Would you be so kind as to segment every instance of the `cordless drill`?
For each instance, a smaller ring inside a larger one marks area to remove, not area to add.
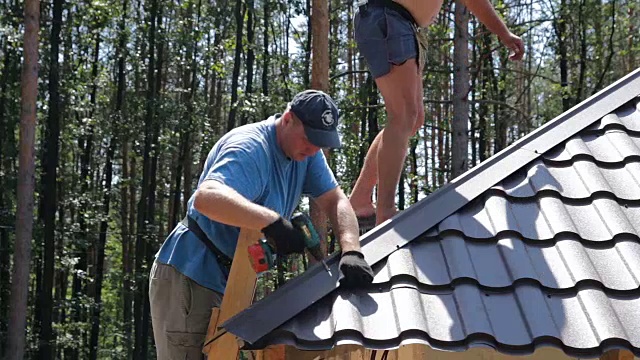
[[[312,224],[310,219],[305,213],[295,213],[291,220],[292,225],[303,233],[305,240],[305,246],[311,256],[316,260],[323,263],[324,267],[328,270],[327,265],[323,262],[324,256],[320,244],[320,238]],[[275,244],[271,244],[266,239],[262,239],[257,243],[249,246],[248,251],[251,265],[256,273],[260,273],[268,270],[274,266],[274,254]]]

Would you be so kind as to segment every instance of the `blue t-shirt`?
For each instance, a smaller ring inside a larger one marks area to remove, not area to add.
[[[291,217],[303,193],[312,197],[318,197],[337,186],[337,182],[327,163],[322,150],[302,161],[295,161],[286,157],[277,143],[275,121],[279,114],[264,121],[239,127],[224,135],[214,146],[208,155],[203,171],[198,182],[198,187],[204,180],[216,180],[230,187],[249,200],[273,210],[285,218]],[[223,293],[225,288],[228,274],[218,263],[214,254],[196,236],[183,225],[179,223],[167,238],[156,255],[158,262],[171,265],[188,277],[205,287]],[[234,254],[240,229],[210,220],[193,208],[194,195],[188,201],[187,212],[199,225],[216,247],[232,259]]]

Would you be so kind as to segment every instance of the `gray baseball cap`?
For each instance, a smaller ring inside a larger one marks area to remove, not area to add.
[[[306,136],[313,145],[323,148],[337,148],[341,147],[341,143],[337,128],[339,115],[338,108],[330,96],[323,92],[318,90],[305,90],[295,95],[290,104],[290,109],[303,123]]]

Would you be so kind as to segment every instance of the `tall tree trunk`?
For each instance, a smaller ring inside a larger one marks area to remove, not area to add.
[[[575,95],[574,104],[577,104],[582,101],[583,94],[585,93],[584,89],[585,85],[585,80],[587,63],[587,26],[585,18],[585,12],[586,0],[581,0],[578,6],[578,21],[580,29],[580,52],[579,63],[578,78],[577,85],[575,90],[576,94]]]
[[[222,113],[223,102],[222,101],[222,90],[223,78],[217,70],[212,71],[211,90],[211,97],[210,101],[212,105],[209,109],[210,121],[211,128],[216,135],[220,134],[224,132],[225,124],[223,124]],[[217,9],[214,22],[214,28],[222,30],[220,31],[216,31],[214,38],[212,47],[215,51],[220,48],[220,45],[226,37],[230,27],[228,25],[230,21],[225,25],[222,25],[222,20],[227,18],[226,13],[221,10],[227,8],[227,1],[223,0]],[[213,55],[214,62],[217,62],[217,55],[215,52]]]
[[[494,143],[494,153],[497,153],[507,147],[507,132],[509,124],[509,120],[499,104],[506,103],[506,90],[505,86],[506,76],[506,72],[502,71],[499,75],[499,77],[492,73],[492,84],[494,96],[498,99],[494,106],[494,132],[495,136]],[[502,68],[506,67],[507,58],[505,56],[500,59]]]
[[[311,16],[312,6],[312,0],[306,0],[305,13],[307,17],[307,26],[306,39],[304,45],[305,52],[304,55],[304,61],[302,66],[302,70],[303,86],[306,90],[310,85],[310,74],[309,69],[311,68],[310,64],[311,60],[313,29],[314,20]]]
[[[10,254],[8,230],[4,227],[0,227],[0,320],[0,331],[3,335],[0,339],[0,354],[4,354],[4,344],[6,339],[5,335],[7,332],[6,323],[7,315],[6,311],[9,306],[7,299],[9,292],[7,288],[10,286],[9,270],[10,264]],[[0,206],[5,206],[4,196],[0,196]]]
[[[191,40],[189,46],[189,50],[187,54],[187,59],[192,63],[188,72],[189,76],[185,77],[188,82],[188,90],[185,101],[187,125],[183,155],[183,174],[184,178],[183,197],[182,207],[186,213],[188,201],[191,197],[193,173],[192,167],[193,159],[193,149],[191,145],[194,141],[191,134],[195,131],[193,122],[194,114],[194,105],[197,83],[197,48],[198,31],[194,25],[193,18],[193,10],[190,2],[187,20],[188,30],[191,35]],[[200,13],[201,1],[199,0],[198,3],[196,24],[200,23]]]
[[[594,86],[592,93],[593,95],[602,88],[605,77],[609,72],[611,62],[616,50],[614,45],[614,41],[616,26],[616,0],[609,1],[610,12],[611,26],[611,30],[609,35],[607,49],[608,47],[609,52],[606,58],[599,77],[597,82]],[[633,51],[630,48],[629,51]]]
[[[131,324],[131,309],[132,305],[131,292],[131,269],[130,265],[131,239],[129,224],[129,206],[130,196],[127,183],[132,181],[129,171],[129,148],[128,139],[123,138],[121,146],[122,158],[122,180],[120,183],[120,215],[122,263],[122,297],[123,333],[124,348],[127,355],[126,359],[131,359],[132,354],[131,347],[131,337],[132,333]]]
[[[262,95],[266,97],[269,95],[269,71],[270,63],[269,40],[269,25],[271,20],[270,17],[270,0],[263,0],[263,37],[262,80]],[[264,119],[268,116],[268,110],[262,113]]]
[[[255,32],[254,21],[255,15],[254,0],[247,0],[247,45],[248,45],[246,61],[246,87],[245,89],[246,97],[250,99],[253,92],[254,62],[255,64],[255,46],[254,42]],[[242,118],[242,125],[246,124],[248,120],[248,112],[244,112]]]
[[[155,226],[155,218],[157,182],[158,166],[159,159],[161,155],[158,146],[161,127],[157,114],[151,119],[153,124],[151,162],[150,166],[149,193],[147,199],[147,214],[146,223],[151,231]],[[142,359],[146,359],[148,351],[149,337],[151,325],[150,316],[150,305],[148,293],[148,274],[146,271],[144,275],[143,299],[141,340],[143,339],[141,350]],[[156,72],[154,92],[154,99],[159,99],[162,86],[165,43],[163,37],[158,43],[158,55],[156,63]],[[155,233],[150,231],[146,234],[148,239],[145,245],[145,263],[149,265],[145,270],[148,270],[153,261],[153,255],[156,249],[155,242],[150,242],[159,236]],[[158,10],[157,26],[160,31],[163,17],[162,7]]]
[[[90,233],[84,216],[89,210],[93,206],[89,198],[90,180],[90,167],[93,148],[94,126],[92,122],[87,129],[87,135],[82,137],[79,142],[79,146],[82,150],[80,162],[80,193],[83,198],[81,202],[81,209],[78,213],[79,236],[78,238],[80,258],[75,268],[77,273],[88,273],[91,277],[92,273],[88,271],[89,260],[92,259],[93,244],[89,245]],[[89,119],[95,114],[97,97],[98,75],[100,44],[101,40],[100,36],[100,32],[96,30],[95,35],[91,77],[93,84],[90,95],[90,108]],[[73,296],[80,297],[87,293],[87,286],[85,280],[78,275],[74,275],[73,292]],[[77,298],[77,303],[73,318],[74,322],[80,322],[85,321],[87,317],[87,313],[81,305],[82,300]],[[88,346],[88,341],[86,332],[81,328],[76,338],[82,340],[83,347],[79,348],[73,349],[74,354],[79,354],[80,357],[84,357],[84,351]]]
[[[481,63],[481,82],[480,91],[482,100],[485,100],[489,98],[490,86],[490,81],[493,76],[493,53],[491,49],[491,35],[488,29],[483,26],[482,29],[483,34],[481,38],[482,44],[482,53],[481,58],[483,59]],[[484,101],[479,104],[478,117],[479,117],[478,124],[479,132],[478,149],[480,162],[484,161],[490,156],[489,151],[487,135],[487,119],[489,115],[489,106],[487,102]]]
[[[55,251],[55,219],[57,204],[57,170],[59,155],[60,117],[61,103],[59,89],[59,63],[58,63],[63,0],[54,0],[52,26],[50,38],[50,61],[48,85],[49,89],[49,107],[47,125],[45,135],[42,181],[42,218],[44,225],[44,265],[42,291],[39,295],[41,317],[39,359],[53,359],[55,352],[55,344],[52,326],[54,269]]]
[[[424,175],[423,179],[424,183],[423,187],[425,196],[431,193],[430,176],[432,180],[433,179],[430,175],[430,173],[433,173],[433,167],[431,172],[429,170],[430,161],[426,159],[431,159],[432,162],[435,157],[434,144],[432,133],[428,132],[428,127],[433,124],[433,120],[428,121],[430,122],[425,122],[423,126],[422,125],[423,138],[422,140],[425,157],[424,162]],[[416,202],[417,200],[417,195],[416,196]],[[428,123],[431,122],[431,124]]]
[[[471,22],[473,30],[472,38],[473,38],[471,66],[475,69],[470,86],[471,92],[471,102],[470,127],[469,136],[471,143],[471,153],[470,157],[471,161],[470,167],[472,168],[477,165],[477,138],[476,134],[477,128],[477,112],[475,104],[476,104],[477,91],[475,91],[479,72],[478,51],[479,42],[478,41],[479,37],[478,25],[475,20],[475,18],[471,18]]]
[[[64,231],[64,222],[66,214],[66,210],[64,202],[60,201],[64,196],[64,189],[63,184],[58,184],[58,189],[57,193],[59,194],[58,205],[58,222],[60,225],[61,230],[55,245],[56,256],[61,259],[63,258],[64,254],[65,241],[66,235]],[[62,304],[66,299],[68,287],[68,283],[69,275],[67,267],[63,267],[56,270],[55,279],[55,304]],[[59,307],[54,307],[53,321],[63,325],[66,320],[66,310],[63,305]],[[54,355],[60,357],[61,352],[59,347]]]
[[[238,105],[238,86],[240,73],[240,69],[242,57],[242,43],[244,19],[244,11],[243,0],[237,0],[235,8],[236,28],[236,34],[235,51],[232,77],[231,92],[231,108],[228,119],[226,131],[229,131],[236,126],[236,117]]]
[[[377,116],[378,96],[377,86],[372,76],[368,74],[365,84],[365,97],[367,106],[367,110],[362,113],[367,117],[365,117],[368,130],[368,144],[367,149],[371,146],[376,136],[378,135],[379,131]],[[366,149],[361,148],[359,163],[359,169],[364,165],[364,159],[366,156]],[[364,138],[364,135],[360,138]]]
[[[120,219],[122,262],[122,302],[123,326],[124,334],[123,339],[126,359],[130,359],[132,354],[131,347],[131,337],[132,333],[131,326],[131,273],[130,260],[131,242],[129,222],[130,217],[128,204],[130,195],[128,189],[129,184],[133,183],[129,173],[129,139],[128,132],[124,126],[119,128],[116,124],[113,131],[117,131],[120,137],[122,162],[122,178],[119,184],[120,188]],[[120,121],[124,120],[123,112],[126,84],[126,79],[125,68],[127,56],[126,44],[128,39],[126,29],[126,25],[128,13],[128,0],[122,0],[122,14],[119,25],[118,34],[119,38],[116,50],[117,68],[116,86],[114,117]]]
[[[566,31],[567,13],[565,0],[560,0],[560,8],[556,16],[554,17],[553,24],[557,40],[557,53],[559,57],[560,69],[560,74],[562,97],[563,111],[567,111],[571,106],[571,100],[569,95],[570,93],[568,79],[568,60],[566,38]]]
[[[378,121],[378,113],[377,108],[379,104],[379,98],[377,85],[374,81],[372,75],[367,77],[368,90],[367,94],[368,104],[367,118],[368,136],[368,147],[370,147],[380,131]],[[364,162],[364,154],[362,163]]]
[[[117,143],[117,138],[118,126],[123,118],[122,113],[123,103],[125,88],[125,76],[124,69],[126,53],[126,35],[125,31],[127,11],[127,0],[123,0],[123,11],[120,23],[119,34],[119,42],[116,51],[116,57],[118,60],[118,71],[116,81],[115,105],[111,129],[113,134],[108,148],[104,172],[105,175],[103,197],[103,218],[100,223],[99,230],[99,237],[96,252],[96,268],[94,298],[94,305],[91,318],[90,353],[90,360],[97,360],[99,334],[100,330],[100,318],[102,307],[102,290],[104,275],[104,262],[106,241],[110,211],[113,171],[113,160]],[[128,236],[126,226],[124,225],[125,232],[122,236]]]
[[[134,302],[136,281],[135,280],[135,268],[134,268],[136,245],[133,240],[137,238],[137,230],[136,226],[137,220],[136,208],[137,190],[136,181],[138,177],[137,172],[137,164],[135,154],[131,156],[128,155],[128,145],[123,149],[123,159],[128,159],[129,175],[127,178],[129,179],[128,185],[124,185],[128,188],[128,197],[123,206],[129,208],[123,215],[123,220],[128,221],[128,233],[126,250],[128,255],[123,256],[124,280],[123,285],[125,288],[123,305],[125,306],[123,313],[125,334],[129,333],[129,338],[125,340],[125,346],[127,350],[128,357],[132,359],[134,354],[135,334],[135,322],[132,317],[135,307]],[[126,214],[129,218],[124,218]]]
[[[454,73],[453,80],[454,84],[453,101],[452,142],[452,156],[451,177],[456,178],[468,169],[468,147],[469,109],[468,98],[470,82],[469,67],[468,44],[468,32],[469,14],[467,9],[461,0],[456,0],[455,13],[454,56]]]
[[[110,207],[113,172],[113,167],[112,160],[114,156],[117,140],[115,136],[112,136],[111,142],[108,148],[104,172],[105,176],[103,196],[103,218],[100,223],[99,230],[99,237],[96,252],[94,301],[93,309],[91,319],[90,352],[90,360],[97,360],[99,332],[100,328],[100,317],[102,305],[102,290],[104,275],[104,263],[106,239],[107,236]],[[114,116],[113,129],[116,127],[118,118]]]
[[[5,141],[5,134],[13,134],[8,120],[8,85],[14,83],[11,78],[15,76],[14,65],[15,59],[11,52],[8,51],[9,46],[5,41],[2,51],[4,55],[2,76],[0,82],[0,172],[6,175],[0,181],[0,185],[3,189],[9,185],[6,182],[12,172],[11,168],[7,164],[12,157],[8,153],[8,146]],[[10,242],[8,229],[0,226],[0,320],[0,333],[6,334],[7,326],[7,310],[9,307],[8,299],[11,281],[10,276]],[[5,191],[0,194],[0,208],[6,208],[10,207],[11,199],[6,196]],[[0,354],[4,353],[5,336],[0,337]]]
[[[347,29],[346,27],[347,35],[347,70],[348,74],[347,91],[347,96],[351,95],[355,86],[354,65],[355,53],[354,44],[353,15],[353,4],[349,2],[347,5]]]
[[[418,139],[412,139],[410,146],[410,177],[411,175],[409,184],[411,199],[411,204],[415,204],[418,200],[419,192],[419,183],[417,153]]]
[[[182,155],[184,151],[184,147],[187,146],[181,138],[179,147],[181,149],[175,154],[173,154],[171,163],[175,168],[172,175],[172,181],[170,193],[170,199],[169,204],[170,208],[169,215],[170,213],[167,231],[170,232],[174,228],[178,221],[178,217],[182,215],[180,209],[180,192],[182,177]],[[186,212],[186,207],[184,211]]]
[[[340,28],[342,25],[342,20],[340,16],[343,10],[341,4],[343,0],[329,0],[329,8],[328,12],[329,22],[329,31],[330,35],[329,42],[329,76],[331,77],[338,68],[339,64],[338,63],[343,61],[342,54],[343,49],[340,44],[341,38]],[[330,87],[330,91],[334,88]]]
[[[398,210],[402,211],[405,207],[405,188],[406,172],[402,171],[400,175],[400,177],[397,188],[398,196]]]
[[[444,143],[443,137],[444,133],[443,108],[440,104],[435,107],[437,108],[435,117],[436,125],[432,131],[433,136],[432,141],[433,156],[432,158],[433,188],[436,189],[444,184],[444,172],[445,168],[444,159]],[[442,97],[442,94],[438,95]]]
[[[434,113],[432,123],[435,125],[428,130],[426,122],[424,127],[425,137],[428,132],[429,136],[430,161],[425,161],[425,178],[431,178],[430,186],[427,191],[437,188],[437,172],[436,161],[437,157],[436,142],[436,137],[437,125],[439,122],[440,105],[435,103],[433,113]],[[436,97],[437,100],[440,97],[436,96]],[[427,146],[425,143],[425,150]],[[437,96],[437,90],[435,92]]]
[[[8,188],[13,188],[16,177],[15,161],[17,157],[16,151],[18,147],[15,138],[15,130],[18,125],[18,109],[15,91],[19,86],[20,60],[17,50],[13,50],[11,44],[5,40],[2,47],[3,59],[2,76],[0,80],[0,171],[3,175],[0,179],[0,185],[3,189]],[[4,353],[6,341],[8,314],[8,310],[10,306],[11,270],[11,239],[16,237],[8,234],[15,234],[15,229],[2,227],[0,233],[0,333],[4,334],[0,340],[0,354]],[[3,191],[0,195],[0,209],[13,209],[15,204],[15,193]],[[18,14],[21,3],[14,2],[12,6],[7,5],[15,15],[9,22],[11,27],[16,30],[20,27]],[[9,224],[14,218],[5,213],[1,218],[2,223]]]
[[[40,14],[40,4],[38,0],[25,0],[24,16],[25,20],[25,31],[23,43],[23,59],[20,128],[19,166],[17,187],[16,236],[13,265],[8,328],[15,329],[7,334],[6,360],[19,360],[24,358],[27,309],[29,274],[33,221],[34,181],[35,163],[34,159],[35,147],[35,137],[37,108],[36,110],[38,71],[38,38]]]
[[[313,53],[311,71],[312,71],[311,88],[327,92],[329,88],[329,53],[328,49],[329,29],[328,0],[313,0],[311,17],[312,21],[311,27],[313,32],[312,38],[312,49]],[[310,214],[313,224],[317,230],[326,254],[327,246],[326,240],[327,232],[327,217],[313,200],[310,204]],[[329,153],[325,150],[325,156],[329,162]]]
[[[282,43],[280,47],[280,56],[284,59],[288,59],[291,21],[290,22],[291,14],[291,7],[287,6],[286,9],[286,13],[282,21],[284,22],[284,31],[281,36],[282,38]],[[290,79],[290,61],[281,61],[281,73],[282,83],[284,88],[284,92],[282,94],[286,99],[290,99],[292,96],[291,91],[289,87]],[[305,86],[308,87],[308,82]]]
[[[151,170],[154,130],[154,123],[156,103],[156,61],[155,57],[157,16],[159,7],[158,0],[152,0],[150,4],[148,42],[148,64],[146,104],[144,126],[143,175],[142,173],[141,195],[138,203],[137,216],[137,231],[135,249],[135,275],[136,283],[134,297],[134,320],[135,334],[134,359],[146,359],[147,338],[143,335],[147,332],[148,324],[143,321],[143,313],[147,297],[145,293],[146,285],[143,264],[146,259],[146,249],[149,236],[148,219],[148,202],[150,195],[150,185],[153,174]]]
[[[630,49],[634,49],[634,43],[635,29],[636,23],[633,21],[629,21],[628,24],[627,39],[627,43],[626,48],[629,49],[627,56],[627,68],[625,72],[632,72],[636,67],[636,57],[638,53],[637,51],[633,51]],[[628,15],[628,19],[635,19],[635,14],[637,3],[635,4],[628,4],[628,8],[627,11]]]

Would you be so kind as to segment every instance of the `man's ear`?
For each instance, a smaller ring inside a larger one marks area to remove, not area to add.
[[[284,125],[287,125],[291,120],[291,115],[290,111],[286,111],[282,116],[282,121]]]
[[[291,111],[287,111],[283,116],[283,118],[285,125],[293,124],[294,120],[293,114]]]

